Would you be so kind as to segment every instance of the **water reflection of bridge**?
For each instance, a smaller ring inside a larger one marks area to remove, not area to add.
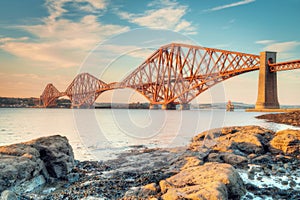
[[[258,96],[256,108],[279,108],[277,96],[277,71],[288,70],[300,68],[300,60],[276,63],[276,52],[263,52],[259,55],[249,54],[203,47],[173,43],[159,48],[128,76],[122,81],[108,84],[87,73],[78,74],[72,82],[64,92],[59,92],[53,84],[48,84],[40,97],[44,107],[48,107],[53,106],[58,98],[64,96],[68,96],[72,103],[72,107],[91,107],[100,94],[106,91],[111,90],[125,88],[130,88],[135,90],[144,96],[150,103],[150,108],[154,108],[161,104],[163,109],[172,109],[179,103],[182,109],[188,109],[191,101],[203,92],[220,82],[235,76],[248,72],[259,70],[259,83]]]

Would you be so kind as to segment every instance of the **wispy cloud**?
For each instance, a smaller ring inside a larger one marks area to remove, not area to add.
[[[69,11],[63,7],[67,3],[71,3],[75,4],[75,7],[80,10],[84,10],[86,11],[93,12],[97,10],[104,10],[106,7],[108,3],[107,4],[106,0],[46,0],[46,6],[48,10],[49,13],[48,20],[53,22],[54,21],[65,13]],[[78,5],[78,3],[86,3],[86,5]]]
[[[13,38],[9,37],[3,37],[1,38],[0,36],[0,47],[2,42],[2,44],[4,44],[8,42],[14,42],[25,41],[29,39],[28,37]]]
[[[185,14],[188,12],[188,7],[184,5],[180,5],[178,2],[174,1],[164,0],[156,1],[148,4],[149,9],[142,13],[138,14],[120,11],[121,10],[117,10],[116,13],[118,15],[123,19],[127,20],[130,22],[138,25],[144,27],[156,29],[168,29],[187,34],[196,34],[196,30],[191,23],[184,19]]]
[[[148,4],[148,7],[159,6],[157,7],[166,6],[178,6],[178,2],[175,1],[177,0],[159,0],[157,1],[153,1]]]
[[[259,40],[261,41],[257,41],[254,43],[259,44],[267,45],[270,44],[274,43],[277,41],[271,40]]]
[[[296,47],[300,45],[300,42],[296,41],[291,41],[287,42],[279,42],[269,43],[265,48],[264,46],[264,50],[270,50],[280,52],[287,52],[292,50]]]
[[[280,53],[278,55],[280,59],[295,59],[296,57],[296,56],[293,52],[293,51],[296,47],[300,46],[300,42],[296,41],[280,42],[279,42],[272,40],[261,40],[255,42],[258,44],[264,45],[263,50],[264,51],[274,51]]]
[[[235,19],[231,19],[227,24],[222,27],[223,30],[230,29],[232,27],[236,20]]]
[[[242,1],[241,1],[225,5],[219,6],[206,10],[204,10],[210,12],[217,11],[225,9],[239,6],[255,2],[257,0],[244,0]]]

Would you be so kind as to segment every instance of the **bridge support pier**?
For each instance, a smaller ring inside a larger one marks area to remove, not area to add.
[[[71,109],[78,109],[81,108],[77,105],[75,105],[71,104]]]
[[[75,105],[71,104],[71,108],[74,109],[93,109],[96,107],[93,105],[85,104],[79,105]]]
[[[152,110],[158,110],[159,109],[159,105],[155,104],[149,104],[149,109]]]
[[[190,104],[180,104],[180,105],[179,109],[182,110],[190,110]]]
[[[164,110],[176,110],[176,104],[172,103],[168,103],[170,104],[163,104],[161,109]]]
[[[258,90],[258,94],[257,101],[255,107],[255,109],[276,109],[280,107],[279,105],[277,91],[277,76],[276,72],[270,72],[268,62],[271,58],[273,63],[277,62],[276,61],[276,52],[261,52],[260,55],[260,66],[259,75]]]

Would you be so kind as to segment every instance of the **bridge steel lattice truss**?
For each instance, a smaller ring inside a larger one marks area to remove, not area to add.
[[[78,74],[68,87],[65,92],[59,92],[52,84],[48,84],[45,89],[40,98],[44,107],[49,107],[55,104],[56,100],[62,96],[69,96],[73,107],[91,107],[99,95],[108,90],[124,88],[130,88],[135,90],[144,96],[152,105],[159,104],[163,105],[172,104],[187,104],[200,94],[220,82],[238,75],[260,69],[260,56],[256,55],[204,47],[173,43],[159,48],[128,76],[123,81],[116,83],[108,84],[87,73]],[[271,72],[300,68],[300,60],[269,64]]]

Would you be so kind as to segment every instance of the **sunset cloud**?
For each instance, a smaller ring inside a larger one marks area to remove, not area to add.
[[[13,42],[20,41],[24,41],[28,40],[28,37],[13,38],[9,37],[5,37],[1,38],[0,36],[0,45],[1,47],[1,43]]]
[[[126,26],[111,24],[103,24],[93,12],[105,10],[108,6],[108,2],[104,0],[46,0],[45,6],[48,10],[49,15],[41,19],[41,23],[33,25],[22,25],[16,26],[17,29],[24,30],[35,38],[21,37],[17,38],[7,37],[0,38],[0,49],[18,57],[35,62],[35,66],[39,65],[49,69],[78,67],[92,49],[100,42],[114,35],[128,31],[130,28]],[[189,7],[180,5],[176,1],[162,0],[147,4],[150,9],[143,14],[136,14],[123,12],[119,12],[119,16],[141,26],[153,28],[168,29],[187,32],[194,35],[196,32],[191,23],[183,19]],[[83,9],[88,12],[79,19],[69,19],[62,17],[67,13],[71,12],[70,8],[65,5],[72,3],[72,9],[82,10]],[[120,52],[124,53],[123,49],[133,49],[130,46],[116,49]],[[133,56],[138,53],[132,53]]]
[[[28,59],[48,68],[54,68],[78,67],[91,50],[101,41],[112,35],[126,31],[130,28],[124,26],[109,24],[102,24],[98,21],[96,16],[91,14],[83,16],[79,21],[65,19],[60,17],[63,13],[68,12],[63,6],[65,3],[71,0],[48,0],[46,4],[48,6],[49,16],[43,19],[43,23],[35,25],[27,25],[17,26],[17,28],[26,31],[38,39],[31,40],[27,37],[15,38],[4,37],[6,38],[0,38],[0,49],[18,57]],[[96,9],[104,9],[106,4],[102,1],[88,0],[77,0],[74,2],[87,2]]]

